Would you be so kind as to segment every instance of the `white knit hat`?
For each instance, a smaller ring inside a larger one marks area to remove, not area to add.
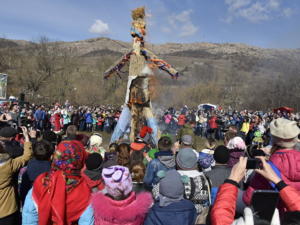
[[[298,135],[300,134],[300,130],[298,126],[297,125],[296,121],[293,121],[282,118],[278,118],[278,119],[272,121],[270,125],[270,131],[272,136],[273,143],[279,146],[287,148],[290,148],[295,146],[298,140]]]
[[[101,136],[97,134],[93,134],[90,138],[89,141],[89,145],[92,146],[99,146],[97,147],[101,146],[101,145],[103,141],[102,137]]]

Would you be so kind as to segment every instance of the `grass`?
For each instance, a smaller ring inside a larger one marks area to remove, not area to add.
[[[110,140],[112,133],[110,133],[104,132],[96,131],[92,133],[100,133],[103,139],[103,147],[106,149],[108,149]],[[197,140],[197,150],[199,151],[206,148],[205,144],[206,140],[206,138],[201,138],[203,137],[196,136]],[[219,140],[216,141],[216,146],[225,144],[222,142],[224,141]],[[92,132],[80,132],[78,133],[84,134],[88,136],[91,136]],[[173,136],[173,140],[175,140],[175,136]]]

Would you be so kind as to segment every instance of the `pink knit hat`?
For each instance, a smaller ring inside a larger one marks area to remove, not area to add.
[[[117,165],[118,166],[113,166],[106,168],[105,167],[102,171],[102,177],[105,183],[105,186],[108,194],[114,197],[126,196],[127,195],[132,191],[132,187],[133,187],[132,183],[132,179],[129,171],[127,167],[125,167]]]

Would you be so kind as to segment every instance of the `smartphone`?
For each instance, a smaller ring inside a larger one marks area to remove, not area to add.
[[[255,190],[252,196],[251,205],[254,214],[258,215],[259,218],[267,221],[271,222],[273,215],[279,199],[279,194],[277,191],[271,190]]]
[[[255,158],[251,158],[247,160],[247,161],[246,169],[258,169],[262,168],[262,163],[260,159]]]

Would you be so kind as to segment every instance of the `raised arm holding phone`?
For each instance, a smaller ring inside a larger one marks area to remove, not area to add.
[[[246,170],[247,158],[241,157],[238,163],[234,165],[234,166],[229,177],[220,188],[214,205],[211,212],[211,221],[213,225],[229,225],[234,223],[235,212],[236,208],[236,203],[238,192],[238,184],[244,177]],[[272,168],[266,161],[264,157],[258,157],[261,161],[262,165],[261,169],[257,169],[256,172],[260,174],[264,177],[269,181],[274,183],[279,191],[280,198],[283,202],[289,211],[297,211],[300,215],[300,193],[294,188],[285,184],[276,173]],[[248,219],[250,214],[253,218],[253,211],[249,208],[245,208],[245,215],[248,214],[244,217]],[[272,206],[267,205],[267,207],[272,208]]]

